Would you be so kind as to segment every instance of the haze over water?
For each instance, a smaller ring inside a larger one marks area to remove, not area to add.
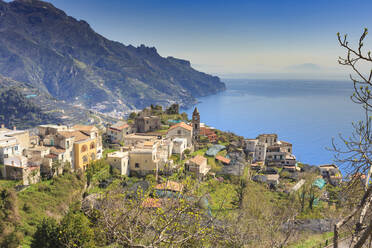
[[[291,80],[279,80],[225,79],[227,90],[216,95],[200,98],[200,103],[196,105],[201,115],[201,121],[218,129],[231,131],[247,138],[253,138],[262,133],[278,133],[279,139],[293,143],[293,152],[299,161],[310,164],[316,165],[333,162],[334,154],[326,150],[326,147],[331,147],[332,137],[338,138],[339,133],[349,137],[352,129],[352,121],[361,120],[363,114],[360,107],[349,100],[353,92],[352,83],[348,81]],[[193,108],[186,111],[191,117]]]

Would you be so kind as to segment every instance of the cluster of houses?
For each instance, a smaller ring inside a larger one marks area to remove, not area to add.
[[[26,130],[6,129],[3,124],[0,129],[0,162],[3,166],[0,172],[3,178],[11,180],[22,180],[24,185],[35,183],[39,181],[41,176],[51,177],[62,172],[63,168],[67,167],[73,171],[81,170],[85,170],[90,162],[102,158],[103,147],[102,146],[102,140],[98,129],[94,126],[77,125],[70,127],[62,125],[40,125],[34,131]]]
[[[151,116],[149,110],[145,109],[135,118],[133,126],[123,122],[119,122],[112,125],[107,128],[107,134],[112,142],[121,144],[120,150],[107,154],[107,160],[112,167],[117,169],[123,175],[142,175],[163,173],[167,173],[178,169],[171,158],[174,153],[182,158],[186,150],[192,152],[199,141],[200,137],[200,116],[196,108],[191,123],[179,122],[171,126],[166,133],[157,132],[161,127],[160,118],[157,116]],[[206,175],[210,169],[207,163],[207,158],[200,155],[190,159],[186,163],[186,167],[190,172],[194,172],[198,177],[202,177]]]

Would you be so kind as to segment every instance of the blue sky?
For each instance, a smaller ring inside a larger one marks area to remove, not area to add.
[[[209,0],[200,1],[172,0],[136,1],[116,0],[50,0],[51,3],[65,11],[68,15],[87,21],[95,31],[112,40],[120,41],[125,44],[155,46],[162,56],[173,56],[189,60],[196,69],[219,75],[233,75],[242,74],[276,76],[280,74],[285,76],[291,74],[304,78],[308,74],[317,74],[323,77],[345,76],[339,72],[344,70],[337,63],[337,57],[345,52],[338,45],[336,38],[336,32],[348,33],[352,41],[356,41],[364,27],[372,29],[372,0],[314,0],[310,1],[294,0],[229,1]],[[372,41],[366,46],[372,48]]]

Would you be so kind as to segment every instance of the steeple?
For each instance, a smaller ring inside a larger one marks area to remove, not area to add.
[[[196,107],[195,108],[193,112],[192,118],[193,134],[193,143],[196,144],[199,142],[200,134],[200,115]]]

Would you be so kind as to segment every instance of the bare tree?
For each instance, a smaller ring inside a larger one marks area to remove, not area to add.
[[[339,235],[340,228],[348,223],[352,223],[353,228],[351,234],[350,247],[359,248],[366,244],[367,240],[372,238],[372,218],[371,214],[372,210],[371,206],[372,200],[372,187],[370,181],[372,170],[371,164],[372,154],[372,143],[371,124],[372,118],[371,114],[372,106],[372,96],[371,92],[372,82],[372,59],[370,51],[365,52],[363,48],[365,39],[368,33],[366,28],[359,39],[357,48],[353,48],[349,43],[345,34],[342,38],[339,33],[337,34],[339,43],[347,52],[346,57],[339,57],[339,64],[352,68],[351,78],[354,88],[354,92],[351,98],[353,102],[360,105],[364,111],[364,120],[358,122],[353,124],[353,132],[351,136],[347,138],[340,135],[340,138],[343,143],[342,148],[333,142],[333,149],[336,153],[336,160],[341,163],[345,164],[350,174],[349,188],[359,185],[363,181],[363,195],[350,214],[338,222],[334,227],[334,248],[338,247]],[[364,66],[368,66],[371,70],[366,72],[363,70]]]

